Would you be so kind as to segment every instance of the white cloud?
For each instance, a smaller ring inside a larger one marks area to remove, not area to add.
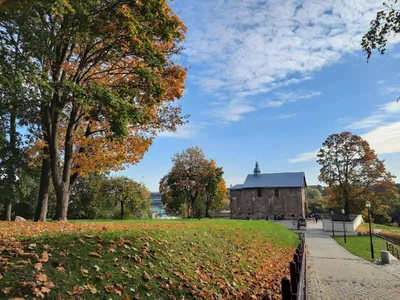
[[[360,136],[370,144],[371,148],[375,150],[377,154],[383,154],[396,153],[400,152],[400,122],[394,122],[389,124],[377,127],[366,133]],[[300,154],[293,159],[289,160],[289,162],[294,163],[304,162],[311,161],[315,161],[317,158],[318,149],[317,151],[305,152]]]
[[[382,109],[388,113],[400,113],[400,102],[394,101],[390,101],[392,102],[387,103],[380,108]]]
[[[346,125],[346,129],[363,129],[375,127],[380,124],[382,123],[385,118],[385,115],[380,114],[376,114],[363,119],[359,121],[354,122],[347,126]]]
[[[267,107],[279,107],[281,106],[286,102],[282,101],[272,101],[270,100],[266,102],[264,106]]]
[[[305,152],[300,154],[296,157],[290,160],[289,161],[289,162],[294,163],[306,162],[311,161],[315,161],[317,158],[317,154],[319,150],[318,148],[317,150],[309,152]]]
[[[394,117],[398,118],[400,114],[400,102],[392,101],[379,107],[378,111],[366,118],[352,123],[345,128],[348,129],[367,129],[370,130],[361,135],[370,145],[378,154],[384,154],[400,152],[400,122],[387,121]],[[293,159],[289,160],[289,162],[295,163],[315,160],[318,150],[309,152],[302,153]]]
[[[392,101],[380,106],[378,110],[372,115],[358,121],[353,122],[345,127],[347,129],[362,129],[373,128],[385,124],[386,121],[400,112],[400,102]]]
[[[157,134],[157,136],[161,137],[176,138],[187,139],[196,137],[199,132],[204,126],[204,125],[195,124],[191,123],[187,123],[177,127],[177,132],[164,131]]]
[[[364,134],[362,136],[378,154],[395,153],[400,152],[400,122],[395,122],[390,124],[382,126],[376,128],[371,131]]]
[[[400,59],[400,53],[394,53],[393,52],[392,57],[396,59]]]
[[[174,6],[180,11],[184,21],[188,26],[188,33],[185,47],[189,62],[193,67],[190,72],[195,72],[199,79],[196,81],[210,94],[225,94],[225,102],[229,110],[233,99],[245,99],[249,101],[257,95],[265,95],[274,90],[312,78],[312,73],[339,61],[345,54],[360,50],[361,36],[368,30],[370,22],[382,6],[381,1],[371,0],[355,1],[342,0],[332,1],[310,0],[297,1],[259,0],[234,1],[218,0],[208,0],[196,1],[176,0]],[[271,99],[273,105],[278,106],[279,99]],[[249,106],[254,108],[257,106],[248,104],[244,111],[250,111]],[[242,114],[237,115],[236,121],[241,118]]]
[[[269,100],[265,103],[261,103],[261,107],[279,107],[287,103],[294,102],[298,101],[299,100],[309,99],[313,97],[321,95],[321,92],[312,92],[306,93],[302,91],[298,91],[296,92],[278,92],[274,93],[274,96],[275,100]]]
[[[396,87],[386,87],[381,90],[381,95],[396,93],[400,93],[400,88]]]
[[[278,119],[286,119],[291,118],[296,116],[295,112],[294,114],[283,114],[278,116]]]
[[[386,80],[381,80],[377,81],[377,84],[382,84],[386,82]]]
[[[247,102],[241,99],[236,99],[229,101],[224,107],[220,107],[217,109],[213,109],[213,114],[217,117],[222,119],[225,123],[229,122],[238,121],[243,118],[244,113],[245,114],[256,110],[256,108]]]
[[[279,107],[285,104],[297,101],[311,98],[317,96],[321,94],[321,92],[311,92],[307,93],[303,91],[299,91],[295,92],[275,92],[272,97],[276,100],[269,100],[265,102],[250,101],[239,97],[228,101],[223,102],[222,100],[212,102],[209,104],[217,108],[212,109],[212,114],[217,117],[223,120],[224,124],[231,122],[238,121],[242,119],[245,114],[255,111],[262,108],[268,108]]]

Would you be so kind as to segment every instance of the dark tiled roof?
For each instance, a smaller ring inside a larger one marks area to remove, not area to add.
[[[277,173],[261,174],[257,176],[253,174],[249,174],[245,180],[244,184],[232,186],[231,190],[234,190],[250,188],[273,188],[296,187],[306,187],[306,180],[304,172],[298,172],[294,173]]]

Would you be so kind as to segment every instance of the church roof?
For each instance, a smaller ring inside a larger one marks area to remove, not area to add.
[[[249,174],[243,184],[236,185],[229,189],[233,190],[243,189],[250,188],[274,188],[297,187],[307,187],[306,180],[304,172],[296,172],[294,173],[269,173],[257,175],[253,174]]]

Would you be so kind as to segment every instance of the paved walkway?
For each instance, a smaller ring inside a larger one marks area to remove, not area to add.
[[[307,234],[307,239],[309,256],[308,263],[308,292],[310,300],[325,300],[329,299],[352,300],[364,300],[368,299],[375,300],[379,299],[392,300],[400,300],[400,264],[385,266],[379,266],[369,262],[350,253],[338,244],[327,234],[322,231],[322,224],[313,224],[308,223]]]

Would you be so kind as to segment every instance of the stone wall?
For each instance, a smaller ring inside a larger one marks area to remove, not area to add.
[[[305,188],[279,188],[279,197],[275,197],[275,189],[261,189],[261,197],[258,197],[258,189],[231,190],[230,192],[231,218],[244,219],[252,218],[253,219],[273,219],[278,217],[284,219],[293,219],[304,218],[306,213],[305,192]]]

